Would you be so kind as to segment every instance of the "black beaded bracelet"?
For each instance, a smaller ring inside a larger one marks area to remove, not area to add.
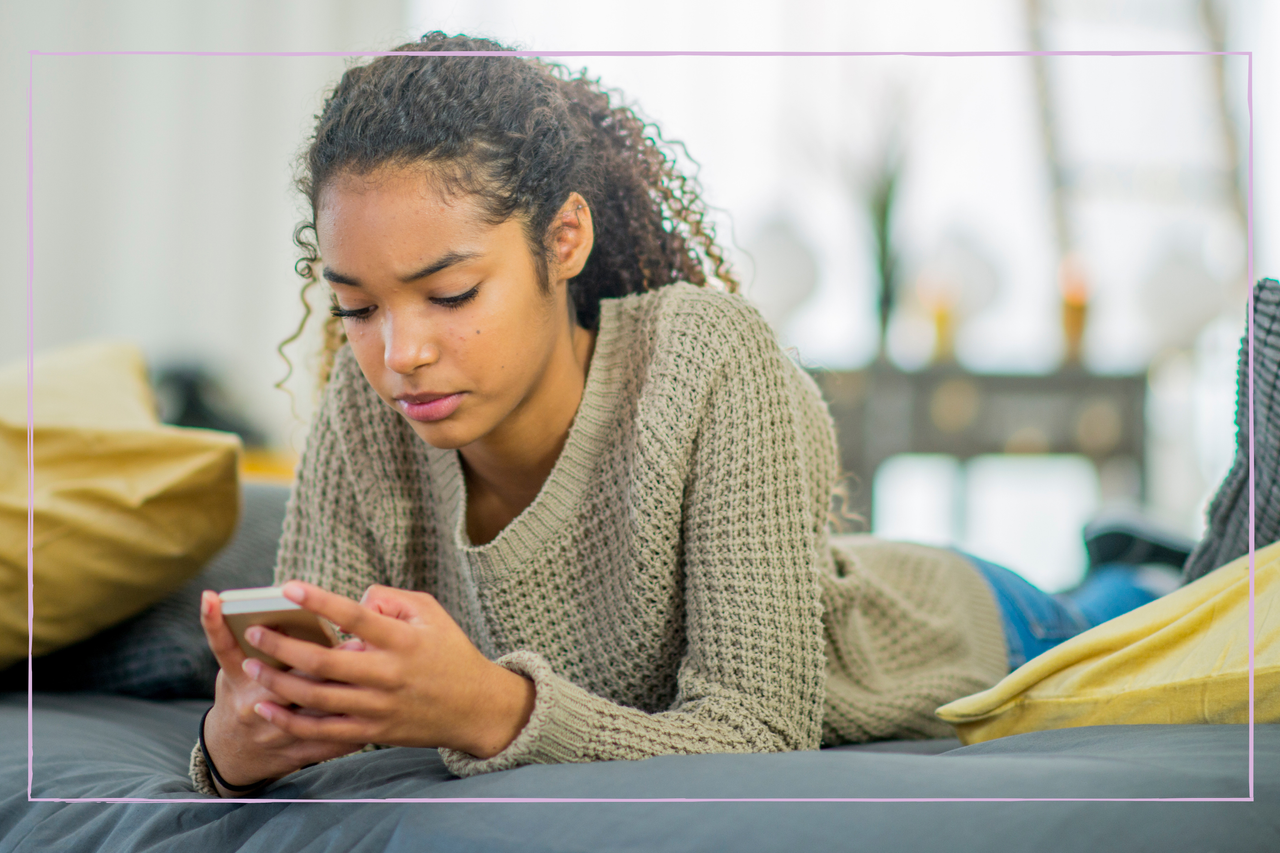
[[[207,767],[213,779],[223,788],[234,793],[240,793],[252,791],[265,785],[270,779],[247,785],[233,785],[226,782],[218,772],[211,758],[207,748],[204,732],[205,719],[212,710],[211,706],[201,718],[199,733],[199,745]]]

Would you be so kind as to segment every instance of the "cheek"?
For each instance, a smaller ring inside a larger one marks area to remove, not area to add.
[[[369,328],[368,325],[347,324],[353,328],[347,328],[347,341],[358,364],[367,381],[381,396],[386,397],[381,381],[385,370],[382,341],[375,328]]]
[[[345,332],[347,341],[362,367],[367,366],[368,360],[371,356],[380,358],[381,350],[381,339],[375,328],[368,323],[362,324],[348,323]]]

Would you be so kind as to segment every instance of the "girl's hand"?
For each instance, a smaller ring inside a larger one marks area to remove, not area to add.
[[[217,676],[214,706],[205,721],[205,744],[218,772],[229,784],[240,785],[272,781],[307,765],[357,751],[367,742],[310,741],[296,737],[274,726],[253,709],[261,703],[281,703],[281,699],[249,676],[244,669],[246,657],[222,617],[219,598],[215,592],[205,591],[201,601],[201,623],[220,668]],[[221,796],[244,796],[226,789],[214,782]],[[357,646],[346,644],[355,655]]]
[[[370,742],[404,746],[456,748],[485,759],[498,753],[514,739],[526,723],[535,703],[533,682],[486,659],[432,595],[376,585],[369,588],[359,604],[310,584],[292,580],[283,586],[283,595],[363,640],[364,650],[327,649],[262,627],[250,628],[245,637],[251,644],[297,670],[315,676],[319,681],[273,669],[249,658],[243,669],[270,699],[255,699],[256,711],[274,727],[303,743],[353,744]],[[290,702],[326,714],[312,717],[288,709]]]

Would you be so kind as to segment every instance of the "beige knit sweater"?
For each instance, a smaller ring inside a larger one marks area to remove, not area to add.
[[[668,753],[755,752],[814,749],[821,744],[946,735],[951,730],[932,713],[942,703],[991,686],[1006,673],[1006,651],[996,604],[978,572],[953,552],[862,537],[830,539],[826,520],[838,467],[833,424],[815,383],[784,353],[758,312],[737,295],[677,283],[648,293],[602,301],[599,330],[584,393],[561,455],[535,501],[487,545],[473,546],[466,533],[465,483],[457,451],[431,448],[369,387],[348,347],[340,351],[302,458],[279,552],[276,582],[299,578],[357,599],[372,582],[432,593],[486,656],[534,680],[537,700],[529,723],[504,751],[486,761],[452,749],[439,750],[451,771],[464,776],[528,764],[640,758]],[[198,749],[191,768],[198,788],[211,791]]]

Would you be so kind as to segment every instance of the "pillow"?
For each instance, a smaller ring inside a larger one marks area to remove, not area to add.
[[[232,534],[238,507],[236,464],[240,443],[235,435],[160,425],[140,352],[130,344],[99,343],[76,346],[34,360],[34,527],[31,540],[34,580],[32,652],[38,656],[84,639],[145,609],[187,581]],[[0,668],[27,656],[27,415],[26,362],[0,369]]]
[[[970,744],[1025,732],[1083,726],[1126,724],[1248,723],[1249,698],[1248,677],[1249,634],[1249,558],[1247,554],[1161,598],[1078,635],[1023,665],[990,689],[943,705],[936,713],[955,728],[962,743]],[[1255,552],[1255,610],[1254,718],[1257,723],[1280,723],[1280,542]]]
[[[32,687],[41,692],[91,691],[155,699],[188,698],[213,698],[218,665],[208,646],[197,616],[201,591],[268,586],[273,582],[275,559],[290,487],[275,484],[245,483],[242,492],[242,510],[235,534],[228,545],[183,587],[138,615],[78,643],[33,660]],[[0,672],[0,691],[26,691],[29,680],[25,659]]]

